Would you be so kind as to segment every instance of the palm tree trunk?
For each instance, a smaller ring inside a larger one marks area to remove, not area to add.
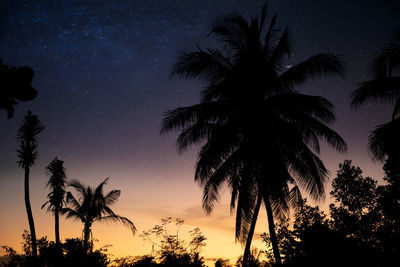
[[[265,204],[267,213],[268,224],[270,237],[271,237],[271,241],[274,255],[276,262],[279,265],[281,265],[281,258],[280,256],[278,242],[277,237],[275,231],[275,226],[273,218],[273,214],[269,198],[265,198],[267,199],[264,199]]]
[[[59,211],[57,205],[55,208],[55,215],[54,213],[55,219],[55,238],[56,244],[60,244],[59,226]]]
[[[252,236],[253,237],[257,219],[261,204],[262,198],[263,197],[259,194],[257,198],[257,201],[253,215],[253,216],[249,232],[247,238],[244,253],[243,258],[243,262],[242,266],[245,267],[249,266],[248,265],[248,260],[250,253],[250,249],[252,240]]]
[[[36,263],[37,265],[37,250],[36,235],[34,223],[31,206],[30,204],[29,189],[29,179],[30,171],[28,166],[26,166],[25,169],[24,189],[25,197],[25,205],[28,218],[29,228],[30,226],[30,231],[32,246],[32,253],[35,265]]]
[[[90,225],[87,223],[85,223],[84,228],[84,250],[87,254],[88,252],[89,246],[90,230]]]

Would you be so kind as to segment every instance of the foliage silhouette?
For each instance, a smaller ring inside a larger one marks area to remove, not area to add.
[[[86,266],[101,267],[106,267],[110,262],[106,253],[107,251],[107,246],[103,247],[98,250],[87,253],[84,249],[82,240],[78,239],[66,239],[64,243],[57,244],[53,242],[49,242],[45,236],[37,240],[39,251],[38,262],[37,266],[58,267],[68,267],[73,266],[82,267]],[[1,266],[10,267],[31,267],[34,263],[31,252],[32,250],[32,242],[30,234],[25,229],[23,236],[24,243],[22,242],[24,254],[17,254],[15,250],[9,247],[3,246],[3,249],[6,250],[8,261]]]
[[[225,260],[221,258],[219,259],[217,259],[215,263],[215,267],[231,267],[230,263],[229,265],[229,260]]]
[[[400,109],[400,33],[398,29],[394,41],[381,48],[376,54],[371,66],[372,72],[375,77],[371,80],[363,83],[351,94],[353,107],[357,108],[362,105],[369,102],[378,101],[390,103],[394,105],[391,121],[387,123],[377,126],[371,133],[369,139],[369,148],[374,159],[384,161],[384,170],[386,175],[385,179],[388,184],[383,186],[378,186],[377,213],[382,215],[383,221],[382,226],[378,231],[379,239],[381,240],[382,248],[386,252],[383,258],[387,263],[396,258],[394,255],[399,253],[400,236],[397,232],[389,229],[399,229],[400,225],[400,171],[399,167],[400,161],[400,119],[399,115]]]
[[[42,209],[47,205],[47,211],[53,213],[55,218],[55,239],[57,244],[61,243],[60,242],[59,227],[59,213],[65,202],[64,198],[66,194],[65,187],[65,182],[66,178],[65,169],[63,165],[64,162],[60,160],[56,157],[53,161],[52,160],[46,168],[48,176],[50,176],[46,186],[50,187],[52,191],[47,196],[49,200],[43,204]]]
[[[0,109],[5,109],[7,112],[8,119],[12,118],[14,111],[14,106],[18,104],[18,101],[29,101],[34,99],[37,95],[37,91],[31,86],[31,82],[33,78],[34,73],[31,68],[26,66],[17,68],[15,67],[9,67],[3,64],[0,59]]]
[[[133,223],[128,219],[114,213],[110,207],[113,204],[118,200],[121,192],[120,190],[112,190],[105,195],[103,193],[103,188],[109,179],[107,178],[95,188],[83,185],[77,180],[72,181],[69,185],[75,189],[79,195],[78,199],[73,196],[71,192],[67,192],[66,203],[67,201],[67,207],[61,209],[60,212],[66,215],[66,218],[72,218],[76,220],[80,220],[84,225],[83,234],[84,234],[83,245],[85,251],[92,250],[92,246],[89,246],[89,240],[91,233],[91,227],[94,222],[100,222],[109,221],[120,222],[129,228],[135,235],[136,229]]]
[[[400,241],[398,231],[400,215],[400,204],[396,203],[397,199],[393,197],[391,190],[393,185],[388,181],[387,185],[377,186],[376,181],[368,177],[363,177],[361,169],[352,165],[351,161],[346,160],[339,165],[337,176],[333,181],[331,194],[335,200],[335,204],[331,204],[329,217],[317,207],[311,207],[303,200],[299,202],[300,209],[296,212],[293,229],[289,228],[287,221],[277,226],[277,234],[283,261],[286,265],[298,266],[392,266],[397,259]],[[273,262],[270,237],[265,233],[262,237],[268,246],[267,257]]]
[[[375,130],[371,134],[369,140],[369,147],[374,158],[378,160],[383,160],[390,156],[399,159],[398,153],[400,146],[400,142],[398,138],[400,131],[400,122],[399,118],[400,106],[400,31],[397,31],[394,42],[390,43],[378,50],[372,62],[371,67],[374,78],[372,80],[362,83],[351,95],[353,108],[358,108],[365,103],[381,101],[394,104],[391,122],[377,126]]]
[[[244,259],[244,255],[238,258],[236,265],[238,267],[242,267],[246,266],[253,267],[265,266],[266,264],[265,260],[261,261],[261,257],[264,255],[264,251],[258,251],[258,249],[254,248],[253,248],[247,257],[247,261],[245,263]]]
[[[332,220],[332,225],[334,230],[341,232],[342,235],[354,237],[362,242],[369,242],[371,245],[375,243],[373,236],[376,231],[376,225],[379,224],[380,216],[376,211],[377,195],[377,182],[369,177],[363,177],[361,169],[352,165],[351,160],[345,160],[343,164],[339,164],[339,169],[337,173],[337,177],[332,181],[333,190],[330,192],[338,206],[331,203],[329,207]]]
[[[35,161],[38,155],[37,148],[37,135],[43,131],[44,127],[41,123],[37,116],[34,115],[29,111],[25,117],[22,125],[19,129],[17,136],[17,140],[20,142],[20,146],[17,150],[18,160],[18,166],[24,169],[24,194],[25,204],[30,230],[32,241],[32,251],[33,259],[37,261],[37,254],[36,235],[34,221],[33,217],[30,203],[29,190],[29,185],[30,169],[35,163]]]
[[[161,224],[155,226],[149,230],[145,231],[140,235],[143,239],[152,243],[153,247],[157,247],[155,254],[157,257],[155,258],[160,265],[167,266],[204,266],[204,259],[198,255],[202,247],[205,246],[204,242],[206,239],[198,227],[188,231],[191,237],[191,241],[186,241],[180,238],[180,227],[184,224],[184,220],[180,218],[172,219],[172,217],[169,217],[161,219]],[[168,230],[168,226],[175,223],[176,231],[171,234],[172,230]],[[142,265],[145,262],[140,261]],[[147,257],[146,262],[149,260]],[[153,252],[151,256],[153,257]]]
[[[219,190],[226,181],[231,189],[231,210],[236,209],[236,239],[243,243],[247,243],[245,250],[245,261],[249,252],[251,240],[261,199],[267,210],[269,229],[273,243],[275,258],[280,262],[278,246],[274,232],[274,215],[281,219],[288,212],[290,203],[295,205],[300,195],[297,183],[316,199],[323,197],[327,170],[318,156],[319,150],[319,138],[323,138],[338,151],[346,151],[346,145],[341,136],[325,125],[334,121],[333,106],[326,98],[300,94],[294,90],[295,86],[302,85],[314,78],[324,76],[342,74],[343,68],[339,58],[330,54],[319,54],[287,69],[284,56],[291,54],[289,32],[286,28],[280,35],[276,25],[276,14],[267,26],[266,5],[264,5],[260,17],[249,21],[238,15],[230,16],[216,22],[211,31],[222,43],[223,49],[203,49],[198,47],[197,51],[184,52],[178,59],[171,74],[200,80],[207,86],[201,93],[202,98],[200,104],[167,111],[163,119],[161,133],[177,130],[181,131],[177,141],[178,150],[182,151],[192,144],[203,143],[198,155],[195,174],[195,179],[203,188],[203,207],[209,214],[219,199]],[[294,186],[290,191],[289,183]]]

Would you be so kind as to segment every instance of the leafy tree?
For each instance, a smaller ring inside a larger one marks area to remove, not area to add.
[[[44,127],[41,123],[37,116],[34,115],[29,111],[25,117],[22,125],[19,129],[17,136],[17,139],[20,143],[20,148],[16,150],[18,157],[18,166],[24,169],[24,189],[25,205],[30,229],[30,233],[32,242],[32,253],[34,261],[37,261],[37,252],[36,235],[34,221],[33,217],[30,203],[29,188],[30,168],[35,164],[35,161],[38,155],[37,148],[37,135],[43,131]]]
[[[391,262],[396,261],[400,251],[400,232],[397,230],[400,229],[400,183],[397,160],[395,162],[392,158],[388,158],[384,165],[384,170],[386,175],[384,178],[387,184],[378,186],[377,191],[377,205],[376,209],[381,215],[381,220],[377,232],[379,243],[383,252],[381,257],[384,264],[384,266],[390,266]]]
[[[361,241],[371,243],[376,242],[373,237],[373,233],[376,232],[376,226],[380,219],[380,217],[375,208],[377,199],[377,194],[376,181],[369,177],[364,177],[363,178],[361,168],[353,166],[351,160],[345,160],[343,163],[339,164],[339,169],[337,172],[337,177],[333,180],[332,185],[333,189],[331,193],[338,205],[332,204],[330,206],[330,211],[335,229],[342,232],[346,236],[351,236],[355,237]]]
[[[190,241],[186,241],[180,238],[180,227],[184,224],[184,220],[180,218],[172,219],[172,217],[169,217],[161,219],[161,224],[155,226],[149,230],[145,231],[140,235],[143,239],[152,243],[153,247],[157,247],[156,253],[158,256],[158,261],[161,265],[176,266],[204,266],[204,259],[199,255],[201,248],[205,245],[204,241],[207,240],[198,227],[188,232],[190,233],[191,239]],[[169,231],[168,226],[173,223],[176,225],[176,231]]]
[[[62,208],[64,204],[64,199],[66,194],[65,187],[65,182],[66,178],[65,169],[63,165],[64,162],[60,160],[56,157],[46,168],[48,176],[50,176],[46,186],[50,187],[52,191],[48,195],[48,200],[43,204],[42,209],[47,205],[48,206],[47,211],[53,213],[55,217],[55,239],[57,244],[61,243],[60,242],[59,227],[59,213]]]
[[[76,180],[70,183],[69,186],[73,187],[77,192],[79,196],[78,199],[73,196],[71,192],[67,192],[66,203],[67,201],[67,207],[60,209],[61,213],[66,214],[66,218],[72,218],[81,221],[84,225],[83,234],[84,232],[84,238],[83,242],[84,250],[87,251],[90,247],[90,252],[93,246],[89,246],[89,239],[91,232],[91,227],[94,222],[115,221],[120,222],[126,226],[129,227],[133,234],[137,231],[132,221],[124,217],[115,214],[109,206],[113,204],[118,200],[121,192],[120,190],[112,190],[105,195],[103,193],[103,188],[109,179],[107,178],[95,188],[89,186],[85,186]]]
[[[203,207],[209,214],[219,199],[219,190],[226,181],[231,189],[231,210],[236,209],[236,239],[246,244],[244,262],[245,266],[260,205],[264,203],[267,212],[269,228],[276,260],[281,262],[274,227],[274,217],[282,217],[288,210],[290,204],[295,204],[300,195],[297,183],[316,199],[323,196],[327,170],[318,156],[319,150],[319,137],[325,138],[334,148],[343,151],[347,148],[342,138],[325,124],[334,121],[333,106],[326,98],[303,95],[295,91],[295,86],[304,85],[307,81],[320,76],[340,74],[343,70],[340,60],[331,54],[319,54],[290,68],[285,68],[284,57],[290,54],[289,33],[287,29],[280,34],[276,27],[276,16],[273,17],[267,27],[266,6],[264,6],[260,17],[248,21],[243,16],[231,16],[218,21],[210,32],[222,40],[223,49],[201,49],[199,46],[197,51],[182,53],[174,67],[173,74],[186,78],[195,78],[203,81],[207,87],[201,92],[202,99],[200,104],[175,109],[167,112],[163,120],[162,133],[174,130],[182,130],[176,142],[180,152],[192,144],[204,143],[199,153],[196,165],[195,180],[199,182],[203,188]],[[289,190],[289,184],[293,184],[293,191]]]

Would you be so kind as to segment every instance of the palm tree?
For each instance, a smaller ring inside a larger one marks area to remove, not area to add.
[[[60,244],[59,225],[59,213],[62,208],[64,204],[64,200],[66,192],[65,189],[65,182],[66,178],[65,169],[63,165],[64,162],[55,157],[46,168],[49,179],[46,186],[50,187],[52,191],[48,195],[48,200],[43,204],[42,209],[47,205],[47,211],[53,213],[55,217],[55,236],[56,244]]]
[[[167,111],[163,120],[161,133],[176,130],[182,131],[177,140],[178,151],[182,151],[192,144],[204,143],[199,152],[196,165],[195,178],[203,188],[203,207],[209,214],[219,199],[219,190],[226,181],[231,190],[231,209],[236,208],[236,239],[246,244],[247,256],[261,202],[265,204],[275,258],[280,264],[280,256],[274,228],[273,215],[280,217],[286,214],[290,203],[295,203],[299,193],[297,183],[308,192],[313,198],[318,199],[324,196],[324,185],[328,172],[319,157],[319,138],[322,137],[337,150],[346,151],[346,145],[343,138],[324,124],[334,122],[333,105],[325,98],[300,94],[294,90],[295,86],[304,84],[311,79],[321,76],[340,74],[344,71],[338,58],[330,54],[319,54],[292,67],[287,67],[284,63],[284,56],[290,55],[289,33],[287,29],[280,34],[276,27],[276,14],[267,28],[266,5],[264,5],[260,17],[247,21],[243,16],[231,16],[216,22],[211,32],[219,37],[223,44],[223,50],[213,49],[201,49],[191,52],[184,52],[179,58],[173,69],[173,75],[202,80],[207,86],[201,93],[202,98],[199,104]]]
[[[116,221],[120,222],[126,226],[129,227],[133,234],[137,231],[132,221],[124,217],[122,217],[114,213],[110,207],[113,204],[118,200],[121,192],[120,190],[112,190],[105,195],[103,193],[103,187],[109,179],[107,178],[95,188],[83,185],[77,180],[72,181],[69,185],[77,191],[79,198],[77,199],[73,196],[71,192],[67,192],[66,202],[69,207],[63,208],[61,209],[61,213],[66,214],[66,218],[72,218],[76,220],[81,220],[84,225],[83,234],[84,232],[84,247],[85,251],[88,251],[89,245],[89,239],[91,232],[91,228],[94,222],[112,221]]]
[[[37,116],[33,115],[29,110],[28,113],[25,117],[22,125],[19,129],[17,136],[17,139],[20,143],[20,148],[16,150],[18,157],[18,166],[24,169],[24,185],[25,205],[29,224],[32,243],[32,254],[34,258],[35,263],[37,263],[37,247],[35,227],[30,203],[29,190],[29,186],[30,168],[34,165],[38,155],[37,148],[37,135],[44,130],[44,126],[41,123]]]
[[[359,87],[351,95],[352,100],[351,104],[355,109],[366,103],[375,102],[385,102],[394,104],[391,121],[382,125],[378,125],[369,138],[369,147],[374,158],[378,160],[383,160],[388,156],[393,157],[397,154],[400,147],[398,137],[400,133],[400,117],[399,119],[400,108],[400,27],[396,35],[395,41],[386,45],[377,52],[371,66],[372,72],[374,76],[372,80],[361,83]]]

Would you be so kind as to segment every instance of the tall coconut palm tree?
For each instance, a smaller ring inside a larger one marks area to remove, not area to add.
[[[399,127],[400,121],[399,113],[400,115],[400,27],[397,31],[395,41],[386,45],[377,52],[371,66],[372,72],[374,76],[372,80],[361,83],[359,87],[351,95],[352,100],[351,104],[355,109],[366,103],[375,102],[384,102],[394,104],[391,121],[387,123],[377,126],[375,130],[371,133],[369,140],[369,147],[374,158],[378,160],[383,160],[390,155],[391,157],[395,156],[399,161],[400,155],[396,155],[400,147],[400,141],[398,137],[400,133]]]
[[[68,206],[61,209],[62,214],[66,214],[66,218],[72,218],[76,220],[80,220],[84,225],[83,233],[84,235],[84,248],[87,252],[89,248],[89,240],[91,232],[91,228],[94,222],[113,221],[117,221],[130,228],[133,234],[137,231],[132,221],[124,217],[115,214],[109,206],[113,204],[118,200],[121,192],[120,190],[112,190],[105,195],[103,193],[103,188],[109,179],[107,178],[95,188],[83,185],[77,180],[71,182],[69,185],[77,191],[79,198],[74,197],[71,192],[67,192],[66,202]]]
[[[30,203],[29,188],[30,168],[34,165],[38,155],[37,148],[38,142],[37,135],[45,129],[36,115],[32,115],[31,111],[28,111],[28,113],[25,117],[22,125],[19,129],[17,136],[17,140],[20,142],[20,146],[17,150],[18,160],[18,166],[24,169],[24,189],[25,205],[29,224],[32,243],[32,254],[36,263],[37,263],[37,247],[35,227]]]
[[[47,211],[53,213],[55,218],[55,236],[56,244],[60,244],[59,223],[59,213],[65,202],[64,200],[66,193],[65,188],[66,176],[65,169],[63,165],[64,162],[55,157],[49,164],[46,168],[49,179],[45,187],[50,187],[51,191],[48,195],[48,200],[43,204],[42,209],[47,205]]]
[[[280,264],[280,257],[277,240],[275,233],[273,216],[280,216],[287,212],[290,201],[294,202],[299,193],[297,184],[304,188],[315,200],[324,196],[324,185],[328,172],[319,157],[319,138],[323,138],[338,151],[346,151],[346,144],[340,136],[325,124],[335,120],[332,104],[326,98],[300,94],[294,90],[295,86],[302,85],[311,79],[321,76],[341,74],[343,70],[340,60],[332,54],[319,54],[290,68],[284,63],[284,57],[290,54],[289,33],[287,29],[280,33],[276,28],[276,15],[267,26],[266,5],[264,5],[260,17],[249,21],[241,16],[231,16],[216,22],[211,32],[219,37],[223,44],[223,50],[215,49],[201,49],[191,52],[184,52],[179,58],[173,69],[173,75],[202,80],[207,87],[201,92],[201,103],[192,106],[179,108],[166,112],[162,125],[161,133],[176,130],[182,131],[177,140],[178,151],[182,151],[192,144],[204,143],[199,152],[196,165],[195,178],[203,188],[203,207],[208,214],[219,199],[218,191],[226,181],[231,189],[231,209],[236,208],[236,238],[243,243],[247,241],[246,249],[248,250],[260,206],[262,201],[266,208],[275,258]]]

